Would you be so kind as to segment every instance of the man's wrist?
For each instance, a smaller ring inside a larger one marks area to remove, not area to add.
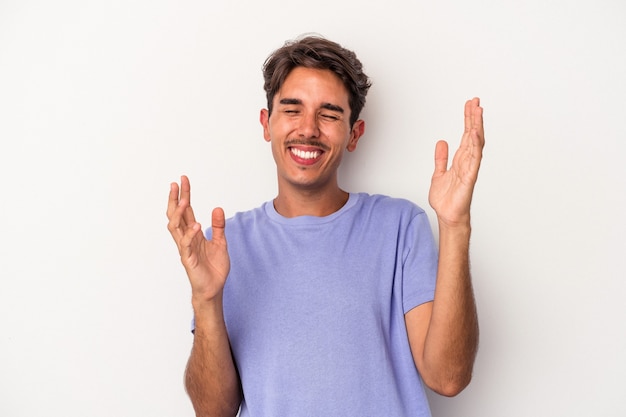
[[[195,318],[196,316],[196,322],[199,320],[215,318],[222,320],[223,318],[223,311],[222,294],[220,294],[211,299],[208,300],[204,298],[192,296],[192,302],[191,302]]]
[[[437,218],[438,222],[438,226],[440,234],[443,232],[444,233],[465,234],[469,235],[471,232],[471,225],[470,216],[468,215],[460,219],[452,221],[438,217]]]

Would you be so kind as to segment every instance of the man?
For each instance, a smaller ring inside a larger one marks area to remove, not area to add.
[[[478,341],[478,327],[469,267],[470,205],[484,146],[482,111],[477,97],[465,103],[465,132],[449,169],[447,143],[437,142],[429,201],[437,215],[440,245],[437,249],[424,210],[405,200],[341,190],[336,173],[345,150],[354,152],[366,125],[359,117],[370,83],[354,53],[318,36],[286,43],[270,56],[263,67],[268,108],[259,112],[264,138],[270,143],[277,169],[278,196],[260,207],[225,220],[222,208],[213,209],[211,226],[204,237],[190,204],[190,183],[186,177],[171,185],[167,212],[169,230],[175,240],[191,285],[194,314],[194,341],[186,372],[186,386],[197,416],[235,416],[241,407],[241,416],[430,416],[424,385],[447,397],[458,394],[470,382]]]

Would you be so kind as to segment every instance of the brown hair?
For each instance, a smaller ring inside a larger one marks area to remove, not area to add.
[[[362,65],[353,51],[344,48],[336,43],[319,36],[308,36],[287,42],[283,46],[272,53],[266,60],[263,66],[264,85],[269,113],[271,114],[273,105],[273,98],[279,90],[290,72],[297,67],[301,67],[330,70],[340,78],[348,91],[351,114],[350,119],[351,127],[358,118],[366,100],[366,96],[371,83],[367,75],[363,72]]]

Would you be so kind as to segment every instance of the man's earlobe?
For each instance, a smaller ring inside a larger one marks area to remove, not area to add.
[[[362,120],[357,120],[352,127],[351,136],[346,149],[350,152],[354,151],[356,148],[359,140],[364,133],[365,127],[365,122]]]
[[[268,142],[269,142],[271,138],[269,130],[269,111],[266,109],[261,109],[260,112],[259,116],[259,120],[261,124],[263,127],[263,133],[264,139]]]

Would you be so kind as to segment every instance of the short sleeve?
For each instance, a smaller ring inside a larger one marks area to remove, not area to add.
[[[424,211],[420,211],[409,223],[405,234],[402,267],[403,309],[405,314],[410,310],[422,304],[433,300],[435,288],[438,262],[438,251],[428,218]]]

